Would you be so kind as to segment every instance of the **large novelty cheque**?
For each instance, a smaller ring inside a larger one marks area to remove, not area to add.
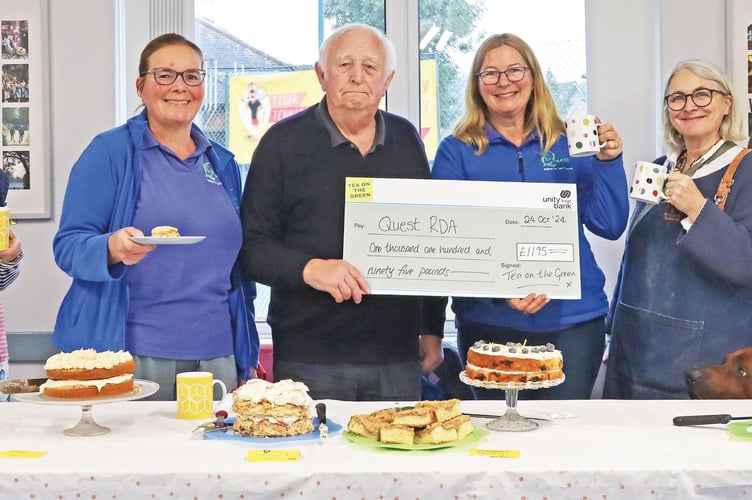
[[[365,178],[346,178],[343,258],[357,267],[367,278],[374,294],[494,297],[523,297],[531,293],[543,293],[553,299],[580,299],[580,279],[576,185],[569,184]]]

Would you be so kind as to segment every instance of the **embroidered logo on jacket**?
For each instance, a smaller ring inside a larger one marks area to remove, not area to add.
[[[552,150],[543,155],[541,161],[544,171],[549,170],[571,170],[572,168],[569,163],[570,158],[568,156],[561,158],[557,158],[555,153]]]
[[[213,184],[220,185],[222,184],[214,170],[209,162],[205,162],[203,165],[203,168],[207,181]]]

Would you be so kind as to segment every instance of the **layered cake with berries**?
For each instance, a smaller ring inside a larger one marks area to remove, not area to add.
[[[504,344],[490,343],[480,340],[468,349],[465,376],[472,380],[484,382],[505,383],[523,383],[553,381],[563,378],[563,359],[561,351],[557,350],[553,344],[539,345],[525,345],[511,342]]]

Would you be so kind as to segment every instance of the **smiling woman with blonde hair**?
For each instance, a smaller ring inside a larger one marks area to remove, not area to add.
[[[472,70],[468,78],[465,97],[465,111],[456,124],[453,135],[462,141],[476,146],[478,155],[483,154],[488,146],[488,137],[485,131],[485,126],[489,119],[489,109],[481,95],[480,88],[483,83],[477,75],[483,71],[487,53],[501,46],[507,46],[517,51],[526,63],[531,76],[543,74],[539,63],[528,44],[515,35],[506,33],[488,38],[479,47],[473,59]],[[526,135],[534,131],[540,131],[541,147],[544,154],[548,152],[565,129],[565,123],[559,115],[552,93],[543,78],[533,78],[532,89],[527,107],[530,111],[524,114],[525,119],[521,132]]]
[[[440,179],[521,182],[574,183],[577,187],[581,300],[551,300],[544,294],[531,293],[523,298],[453,298],[452,307],[456,315],[459,350],[462,356],[478,340],[501,343],[514,342],[533,344],[554,343],[564,354],[566,381],[557,387],[521,393],[520,398],[589,399],[595,382],[605,345],[603,321],[609,306],[604,290],[605,276],[598,266],[585,234],[585,228],[597,236],[613,240],[621,235],[627,223],[628,207],[626,176],[623,168],[621,138],[612,125],[599,122],[598,130],[603,146],[596,156],[574,158],[569,156],[563,121],[560,117],[538,61],[528,44],[512,33],[492,35],[482,43],[475,55],[466,89],[465,110],[455,127],[453,135],[443,139],[437,152],[432,171],[433,178]],[[484,399],[503,398],[504,392],[473,388],[477,396]]]

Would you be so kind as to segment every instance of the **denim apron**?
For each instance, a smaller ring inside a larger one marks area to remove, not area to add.
[[[613,305],[610,351],[604,393],[606,398],[643,399],[688,398],[683,372],[693,367],[720,363],[725,355],[739,348],[752,345],[752,303],[748,293],[744,294],[727,282],[706,269],[682,250],[677,242],[684,232],[680,222],[664,218],[667,204],[662,202],[646,211],[640,211],[641,205],[636,206],[640,217],[635,219],[626,247],[620,275],[620,289]],[[725,168],[694,181],[703,193],[711,201]]]

